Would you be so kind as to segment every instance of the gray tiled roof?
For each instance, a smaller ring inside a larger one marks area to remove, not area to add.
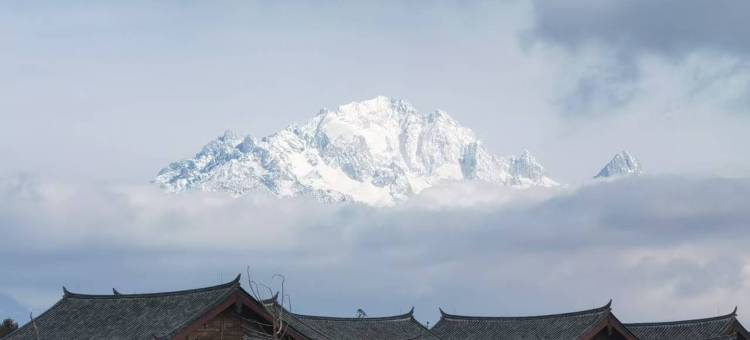
[[[668,339],[673,340],[697,340],[722,339],[729,336],[729,339],[738,339],[737,333],[741,336],[739,339],[747,339],[747,332],[736,318],[736,309],[732,313],[725,315],[715,317],[699,319],[667,322],[637,323],[632,323],[626,324],[627,328],[641,339],[646,340]]]
[[[441,311],[441,318],[431,330],[437,336],[444,340],[465,339],[487,340],[492,339],[576,339],[592,331],[610,317],[610,303],[602,307],[583,311],[569,313],[537,316],[511,317],[481,317],[452,315]]]
[[[313,340],[352,340],[356,339],[383,340],[397,340],[420,339],[435,340],[439,339],[413,317],[413,307],[409,312],[401,315],[382,317],[368,317],[358,318],[315,316],[290,313],[284,310],[284,318],[292,328]],[[262,301],[268,307],[277,303],[277,296]]]
[[[239,288],[239,275],[235,280],[218,286],[174,292],[146,294],[120,294],[115,291],[113,295],[88,295],[71,293],[64,289],[64,297],[48,310],[35,318],[35,323],[40,339],[53,339],[57,340],[78,339],[151,339],[168,336],[201,317],[206,312],[224,301]],[[36,339],[33,326],[29,323],[2,340]]]
[[[386,317],[345,318],[302,315],[298,314],[291,314],[289,323],[296,329],[300,329],[304,327],[295,327],[300,323],[316,331],[306,335],[313,339],[326,339],[349,340],[359,339],[382,340],[432,339],[438,339],[426,328],[413,318],[413,310],[405,314]]]

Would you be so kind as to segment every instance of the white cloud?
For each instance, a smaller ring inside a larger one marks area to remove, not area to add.
[[[748,259],[740,251],[748,241],[745,227],[750,218],[743,203],[750,191],[750,182],[743,179],[700,179],[661,177],[645,177],[546,192],[521,192],[474,183],[437,188],[400,207],[383,209],[357,205],[326,205],[303,199],[277,199],[253,196],[237,199],[215,194],[167,195],[152,187],[79,186],[34,179],[5,181],[0,192],[0,231],[5,236],[0,243],[2,267],[16,275],[0,278],[0,291],[38,313],[59,298],[59,286],[64,284],[74,291],[107,292],[112,285],[125,292],[177,289],[211,284],[229,279],[250,264],[261,280],[279,271],[287,276],[296,309],[300,312],[348,315],[361,306],[373,315],[401,312],[414,304],[421,319],[435,321],[438,306],[453,312],[480,314],[530,314],[592,307],[614,297],[616,311],[625,321],[713,315],[718,307],[723,312],[749,298]],[[457,207],[446,204],[448,197],[465,202]]]

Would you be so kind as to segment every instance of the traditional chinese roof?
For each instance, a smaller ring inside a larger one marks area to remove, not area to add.
[[[627,328],[641,339],[646,340],[666,339],[675,340],[689,340],[740,339],[745,340],[750,339],[747,331],[739,322],[736,317],[736,307],[735,310],[728,314],[714,317],[698,319],[666,322],[636,323],[625,324]]]
[[[367,339],[372,340],[395,340],[424,339],[435,340],[439,339],[413,317],[413,307],[409,312],[400,315],[381,317],[336,317],[295,314],[284,310],[284,319],[297,331],[313,340],[328,340],[332,339],[341,340]],[[277,303],[277,297],[268,298],[262,302],[269,307]]]
[[[297,319],[289,322],[296,329],[295,325],[301,323],[318,332],[306,335],[313,339],[331,339],[352,340],[356,339],[385,340],[430,339],[439,339],[413,317],[413,308],[409,312],[401,315],[382,317],[370,317],[354,318],[332,317],[292,314],[290,319]]]
[[[35,318],[33,323],[26,324],[2,340],[36,339],[35,332],[39,333],[39,339],[144,339],[165,338],[173,336],[220,305],[227,304],[234,293],[243,292],[238,278],[220,285],[197,289],[161,293],[141,294],[123,294],[113,290],[113,295],[94,295],[73,293],[64,288],[63,298],[45,312]]]
[[[614,329],[620,339],[635,339],[610,312],[611,300],[610,303],[598,308],[568,313],[534,316],[488,317],[453,315],[441,311],[441,318],[431,330],[435,335],[444,340],[461,339],[474,339],[478,340],[489,339],[588,339],[593,337],[603,330]]]

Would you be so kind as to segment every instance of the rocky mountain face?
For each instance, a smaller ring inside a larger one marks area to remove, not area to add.
[[[616,154],[611,161],[604,166],[594,178],[596,179],[601,178],[612,178],[626,176],[636,176],[642,174],[642,170],[641,165],[636,158],[626,151],[622,151]]]
[[[556,182],[546,176],[544,169],[527,150],[519,156],[499,157],[487,151],[471,130],[462,126],[444,111],[422,113],[405,101],[383,97],[377,97],[369,100],[342,105],[335,110],[324,109],[303,126],[294,125],[264,138],[242,137],[230,132],[209,143],[192,158],[174,162],[160,171],[154,181],[168,191],[179,192],[190,190],[220,191],[240,195],[253,191],[264,191],[280,197],[310,195],[325,201],[355,201],[378,206],[391,205],[404,200],[426,188],[448,181],[479,180],[519,187],[538,186],[556,186]]]

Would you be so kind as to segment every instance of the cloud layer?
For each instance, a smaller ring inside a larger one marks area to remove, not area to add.
[[[746,56],[750,51],[750,28],[746,23],[745,13],[750,12],[750,6],[747,2],[731,0],[722,0],[709,2],[697,0],[672,0],[655,2],[646,0],[630,1],[613,1],[576,0],[572,1],[535,1],[536,22],[535,30],[542,38],[562,44],[572,48],[579,48],[588,44],[596,44],[616,46],[619,54],[629,57],[643,53],[654,53],[679,58],[699,50],[708,49]]]
[[[449,312],[473,314],[534,314],[594,307],[614,297],[617,314],[629,321],[713,315],[727,310],[750,299],[750,255],[744,249],[750,238],[746,230],[750,215],[745,198],[750,196],[749,179],[706,179],[667,177],[645,177],[550,191],[521,191],[482,185],[452,186],[430,190],[400,208],[378,209],[355,205],[325,205],[301,199],[283,200],[261,197],[234,199],[220,195],[168,195],[149,187],[74,186],[25,177],[4,180],[0,194],[0,265],[8,274],[0,278],[3,308],[12,308],[10,301],[18,301],[25,310],[14,307],[19,318],[29,309],[38,313],[61,297],[60,285],[79,292],[108,292],[112,286],[125,293],[187,288],[227,281],[250,264],[257,279],[266,280],[274,273],[286,274],[296,312],[349,315],[361,307],[371,315],[399,313],[414,305],[421,320],[435,322],[438,306]],[[449,199],[467,204],[452,207],[441,203]]]
[[[680,102],[697,99],[702,103],[714,102],[714,119],[720,119],[723,113],[744,114],[750,113],[750,66],[748,57],[750,52],[750,29],[745,23],[744,15],[750,8],[747,2],[730,0],[710,1],[606,1],[577,0],[573,1],[534,1],[534,24],[528,33],[535,41],[562,48],[573,56],[569,66],[578,65],[572,86],[561,100],[563,112],[568,115],[590,117],[598,113],[634,112],[638,102],[653,93],[661,97],[664,104],[682,106]],[[643,80],[655,77],[664,77],[661,82],[654,84]],[[669,94],[675,91],[683,92],[676,102]],[[692,111],[688,105],[678,111]],[[676,81],[668,84],[670,78]],[[652,105],[649,110],[657,109]]]

